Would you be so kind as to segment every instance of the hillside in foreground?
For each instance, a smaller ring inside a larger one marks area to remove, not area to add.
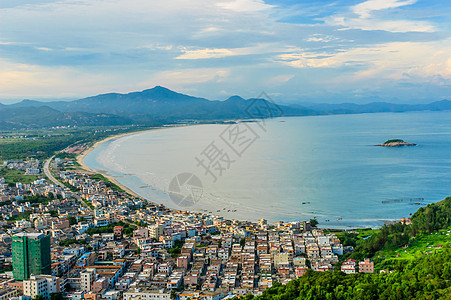
[[[398,299],[451,299],[451,196],[442,201],[421,208],[412,216],[410,224],[398,223],[387,225],[378,230],[372,230],[365,233],[372,233],[364,239],[360,236],[355,243],[355,251],[343,259],[369,257],[373,259],[378,273],[370,274],[346,274],[340,271],[317,272],[310,270],[303,276],[284,285],[276,283],[270,288],[264,291],[262,295],[255,298],[263,300],[272,299]],[[245,299],[254,299],[253,295],[248,295]],[[354,242],[348,235],[348,242]]]

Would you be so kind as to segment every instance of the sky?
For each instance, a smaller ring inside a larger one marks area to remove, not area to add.
[[[10,103],[25,99],[74,99],[110,92],[124,93],[143,90],[160,85],[179,92],[215,100],[223,100],[233,95],[249,98],[258,96],[263,91],[282,104],[314,102],[326,103],[387,101],[397,103],[422,103],[451,98],[451,2],[447,0],[285,0],[278,1],[248,0],[17,0],[0,0],[0,103]]]

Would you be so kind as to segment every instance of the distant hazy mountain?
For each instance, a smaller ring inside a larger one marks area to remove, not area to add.
[[[351,103],[335,104],[313,104],[306,106],[296,105],[288,106],[278,105],[263,99],[244,99],[238,96],[233,96],[224,101],[212,101],[175,92],[160,86],[138,92],[134,92],[126,94],[112,93],[104,94],[72,101],[43,102],[31,100],[27,100],[11,105],[0,105],[0,128],[39,127],[73,125],[81,126],[88,125],[160,124],[191,120],[221,120],[259,118],[283,116],[297,116],[335,114],[346,114],[384,112],[394,112],[432,110],[451,110],[451,101],[445,100],[422,105],[411,105],[377,102],[361,105]]]
[[[402,104],[397,104],[382,102],[376,102],[365,104],[360,105],[352,103],[332,104],[312,104],[307,107],[317,112],[321,114],[349,114],[364,113],[387,112],[395,112],[418,111],[423,111],[427,110],[436,111],[447,110],[451,110],[451,101],[446,100],[442,100],[426,104],[418,104],[414,105]]]
[[[151,89],[126,94],[112,93],[95,96],[72,101],[43,102],[27,100],[8,106],[13,108],[36,107],[45,105],[61,112],[105,113],[120,116],[132,120],[136,123],[141,124],[146,124],[156,122],[170,122],[186,120],[218,120],[259,117],[260,116],[265,117],[269,116],[262,112],[257,112],[255,106],[260,105],[263,107],[275,108],[279,111],[273,116],[290,115],[288,116],[316,114],[313,110],[300,107],[277,106],[272,103],[262,99],[250,99],[246,100],[238,96],[234,96],[224,101],[212,101],[202,98],[193,97],[175,92],[163,87],[158,86]]]

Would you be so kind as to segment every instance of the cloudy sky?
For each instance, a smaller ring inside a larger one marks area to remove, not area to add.
[[[161,85],[183,93],[220,100],[236,93],[246,98],[254,97],[264,91],[281,102],[355,102],[362,103],[381,100],[403,103],[413,103],[433,101],[451,97],[451,6],[449,0],[287,0],[279,1],[241,0],[0,0],[0,102],[9,103],[22,99],[72,99],[108,92],[127,92],[141,90]]]

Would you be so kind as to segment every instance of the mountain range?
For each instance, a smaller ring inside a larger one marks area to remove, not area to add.
[[[114,93],[103,94],[72,101],[65,101],[43,102],[32,100],[24,100],[18,103],[8,105],[0,104],[0,130],[51,127],[58,126],[133,125],[158,125],[196,120],[201,121],[209,121],[264,118],[283,116],[297,116],[368,113],[381,112],[399,112],[433,110],[431,111],[451,110],[451,101],[445,100],[425,104],[413,105],[376,102],[362,105],[350,103],[334,104],[288,105],[277,105],[271,101],[263,99],[244,99],[239,96],[233,96],[224,101],[212,101],[175,92],[160,86],[138,92],[134,92],[126,94]]]

